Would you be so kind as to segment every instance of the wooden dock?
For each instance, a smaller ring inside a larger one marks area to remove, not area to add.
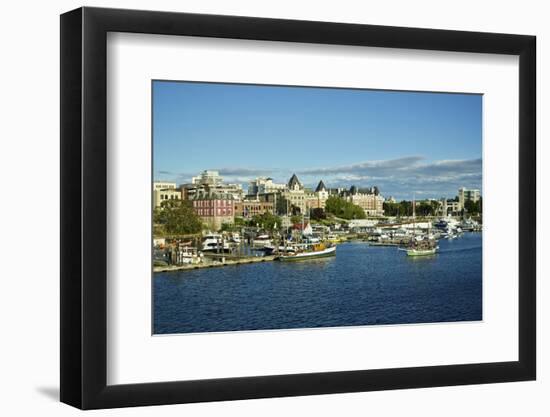
[[[189,270],[220,267],[225,266],[234,266],[255,263],[275,261],[276,256],[271,255],[267,256],[260,256],[234,257],[230,255],[220,255],[216,254],[205,257],[209,261],[196,264],[171,265],[167,266],[158,266],[153,268],[153,272],[173,272],[185,270]]]

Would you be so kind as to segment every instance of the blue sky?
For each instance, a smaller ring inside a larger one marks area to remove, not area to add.
[[[460,186],[481,189],[482,123],[482,96],[478,95],[272,86],[153,81],[153,125],[154,179],[184,183],[205,169],[218,169],[227,182],[245,183],[258,176],[271,176],[276,182],[287,182],[294,171],[306,186],[315,186],[322,179],[328,187],[370,186],[377,185],[384,196],[393,196],[399,199],[411,199],[413,194],[426,198],[455,197]]]

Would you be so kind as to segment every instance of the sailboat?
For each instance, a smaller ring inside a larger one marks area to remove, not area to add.
[[[413,197],[413,238],[410,243],[406,250],[408,256],[425,256],[434,255],[438,248],[436,244],[435,240],[427,238],[423,238],[419,240],[416,237],[415,206],[415,197]]]
[[[291,246],[291,248],[287,247],[286,242],[284,245],[284,252],[277,259],[284,262],[307,260],[328,257],[336,255],[336,245],[328,243],[320,242],[318,239],[308,236],[305,243],[298,243]],[[301,230],[305,230],[305,220],[302,214],[302,224]],[[304,235],[302,235],[302,242],[304,239]]]
[[[288,261],[296,261],[314,259],[328,257],[336,255],[336,246],[332,245],[327,245],[323,243],[317,243],[315,244],[307,244],[297,245],[296,250],[292,251],[288,251],[284,254],[279,256],[278,259],[283,262]]]

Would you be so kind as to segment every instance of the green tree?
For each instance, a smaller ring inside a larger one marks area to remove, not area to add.
[[[323,220],[327,218],[325,211],[323,208],[312,208],[310,212],[310,216],[312,220]]]
[[[432,216],[435,214],[434,205],[432,205],[432,202],[428,201],[421,201],[423,202],[416,203],[416,210],[415,208],[416,215],[421,216]]]
[[[335,196],[330,196],[327,200],[325,204],[325,210],[329,213],[333,214],[337,216],[340,215],[343,211],[343,207],[345,202],[342,198]]]
[[[330,196],[327,200],[325,204],[325,209],[327,213],[330,213],[337,217],[343,218],[348,220],[353,219],[362,219],[366,218],[365,212],[362,208],[347,201],[340,197],[334,196]]]
[[[155,232],[161,235],[183,235],[199,233],[202,229],[202,222],[195,212],[190,201],[184,200],[167,200],[162,203],[160,207],[154,210],[153,220],[155,224]]]
[[[302,216],[296,215],[292,215],[290,218],[291,223],[293,224],[297,224],[302,222]]]
[[[464,206],[464,208],[469,215],[477,215],[481,214],[482,210],[482,201],[480,198],[478,201],[474,202],[470,200],[465,201]]]
[[[246,225],[247,223],[245,219],[241,217],[235,217],[234,221],[234,225],[237,226],[241,227]]]
[[[251,220],[251,225],[258,225],[262,228],[266,230],[272,230],[275,228],[280,229],[282,222],[280,217],[270,213],[265,212],[261,214],[253,216]]]
[[[394,217],[399,216],[399,205],[398,203],[388,202],[384,202],[383,205],[384,214],[387,216]]]

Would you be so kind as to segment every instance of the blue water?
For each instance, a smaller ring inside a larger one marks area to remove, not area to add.
[[[271,329],[279,329],[391,324],[473,321],[482,319],[482,233],[468,233],[452,241],[440,240],[440,253],[432,257],[411,258],[394,247],[373,247],[361,242],[338,245],[336,257],[293,263],[274,262],[154,274],[154,334]]]

